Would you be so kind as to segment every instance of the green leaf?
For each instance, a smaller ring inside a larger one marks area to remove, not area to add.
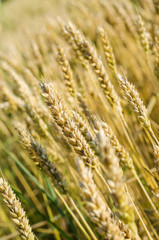
[[[62,210],[58,205],[56,199],[47,192],[39,182],[26,168],[15,156],[15,155],[10,152],[6,149],[3,150],[16,162],[16,163],[31,179],[42,192],[45,193],[48,198],[54,205],[62,216],[64,216],[64,212]]]
[[[36,213],[37,213],[41,216],[55,228],[59,231],[59,234],[60,232],[62,236],[69,240],[73,239],[59,227],[54,223],[56,222],[52,222],[48,217],[38,210],[34,204],[32,202],[25,198],[25,196],[23,194],[16,190],[12,187],[12,188],[16,194],[16,196],[20,199],[21,203],[23,201],[24,203],[24,201],[30,206],[28,207],[33,207],[31,208],[35,209]],[[56,219],[57,221],[57,218]]]
[[[54,198],[54,201],[58,203],[58,201],[55,193],[49,180],[46,176],[47,175],[43,174],[44,179],[46,183],[46,185],[52,198],[53,200]]]

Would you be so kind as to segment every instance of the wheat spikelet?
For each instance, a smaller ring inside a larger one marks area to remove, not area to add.
[[[115,152],[111,145],[109,140],[105,135],[103,129],[101,129],[99,135],[100,133],[100,140],[99,144],[101,159],[105,166],[107,177],[107,181],[111,189],[111,193],[113,197],[114,201],[114,205],[116,206],[118,214],[123,221],[128,224],[130,228],[138,238],[137,228],[135,222],[135,217],[133,209],[133,206],[131,206],[129,199],[125,191],[125,189],[123,181],[123,173],[121,168],[119,165],[119,160],[115,154]]]
[[[92,132],[87,122],[82,117],[80,114],[74,111],[72,111],[73,115],[73,118],[82,134],[85,138],[90,146],[95,152],[97,151],[96,146],[95,140],[95,136],[93,136]]]
[[[143,103],[143,102],[140,97],[139,94],[135,88],[135,86],[133,84],[129,83],[125,75],[123,76],[119,74],[118,73],[118,77],[120,85],[124,92],[126,96],[126,97],[133,108],[134,110],[137,114],[139,120],[146,129],[149,129],[151,126],[150,122],[147,116],[147,110]]]
[[[130,169],[134,169],[133,161],[128,152],[119,142],[117,138],[112,130],[106,122],[103,122],[102,125],[103,131],[104,129],[105,134],[109,139],[116,152],[116,153],[118,156],[119,157],[121,166],[125,166]]]
[[[79,93],[77,94],[77,98],[81,108],[82,108],[82,110],[88,121],[94,130],[97,131],[99,130],[99,126],[97,121],[95,117],[91,111],[86,101],[83,96]]]
[[[43,74],[47,73],[47,70],[45,65],[44,60],[41,54],[38,44],[37,44],[33,39],[31,43],[32,53],[36,61],[36,66],[37,64],[38,68],[41,72]]]
[[[2,196],[4,202],[8,208],[13,222],[16,226],[23,240],[34,240],[35,238],[31,228],[29,224],[29,221],[25,215],[25,212],[22,207],[20,202],[17,198],[13,191],[6,180],[2,178],[0,178],[0,193]]]
[[[84,68],[87,69],[88,69],[88,61],[85,59],[84,58],[80,51],[74,42],[72,37],[70,36],[72,35],[69,35],[62,23],[60,25],[61,31],[65,39],[69,44],[72,48],[75,54],[81,63]]]
[[[65,108],[64,107],[62,102],[52,88],[50,84],[46,83],[42,83],[41,86],[43,92],[43,96],[47,104],[50,109],[55,120],[57,124],[62,130],[68,141],[73,147],[73,148],[78,155],[82,158],[85,163],[90,164],[94,168],[96,164],[96,160],[93,152],[89,146],[79,130],[76,125],[70,118],[67,113]]]
[[[159,174],[159,146],[155,144],[154,143],[154,147],[153,145],[155,159],[154,160],[155,166]]]
[[[116,72],[116,64],[115,57],[113,51],[113,50],[109,41],[108,37],[105,32],[103,28],[100,27],[98,30],[101,38],[104,50],[104,52],[107,62],[108,62],[108,66],[115,72]]]
[[[48,63],[47,61],[48,59],[47,60],[48,54],[48,47],[46,41],[46,39],[43,33],[39,33],[37,36],[37,44],[39,48],[41,54],[44,60],[44,61]]]
[[[0,52],[0,60],[3,62],[5,62],[15,70],[18,72],[23,72],[24,68],[19,62],[16,62],[14,58],[6,56],[5,54]]]
[[[57,187],[64,193],[68,192],[67,191],[67,184],[65,179],[62,173],[57,169],[56,165],[52,162],[50,162],[49,157],[46,152],[45,148],[40,145],[41,144],[35,141],[35,140],[26,130],[20,123],[17,123],[16,126],[17,132],[18,130],[20,140],[23,145],[28,152],[29,152],[30,156],[34,161],[39,169],[40,169],[52,180],[53,184]]]
[[[49,136],[47,129],[47,125],[46,124],[40,116],[34,107],[30,106],[27,104],[25,104],[25,109],[28,114],[31,118],[35,124],[38,130],[38,131],[40,134],[41,135],[45,137]]]
[[[63,48],[60,46],[57,47],[58,55],[58,61],[60,65],[64,75],[65,83],[66,87],[67,87],[70,94],[70,95],[75,96],[75,93],[73,84],[73,80],[72,73],[68,60],[67,60],[65,55],[64,52]]]
[[[121,108],[120,101],[115,91],[113,86],[110,81],[102,62],[98,55],[96,51],[90,44],[75,28],[72,24],[70,24],[66,26],[66,30],[67,30],[69,35],[70,33],[75,43],[85,58],[87,59],[94,70],[96,74],[99,81],[101,87],[108,101],[115,110],[120,112],[122,111]]]
[[[83,162],[80,159],[78,162],[78,170],[80,175],[81,181],[80,179],[80,184],[82,188],[84,196],[86,207],[87,210],[91,220],[95,223],[99,232],[104,236],[109,239],[114,240],[124,239],[123,235],[115,221],[111,218],[111,214],[109,210],[97,189],[97,188],[92,178],[92,173],[90,169],[84,166]]]
[[[156,77],[159,78],[159,37],[157,38],[156,36],[156,42],[155,57],[155,68],[154,69]]]
[[[114,7],[117,13],[121,19],[123,23],[128,31],[129,32],[131,33],[134,38],[136,36],[135,32],[136,34],[136,31],[134,27],[133,23],[130,18],[129,13],[131,12],[127,12],[130,10],[126,9],[125,10],[126,6],[126,5],[124,6],[125,8],[122,8],[120,4],[118,3],[120,2],[115,2],[114,0],[113,4],[113,8]],[[128,8],[128,5],[127,6]],[[130,5],[129,6],[130,8]]]
[[[155,135],[151,127],[151,124],[149,119],[148,118],[147,114],[147,110],[143,103],[143,102],[140,97],[139,94],[133,85],[127,81],[126,76],[122,76],[119,74],[118,73],[118,77],[121,88],[123,89],[126,96],[129,102],[133,108],[136,113],[139,120],[143,126],[150,134],[155,144],[158,146],[159,144],[158,140]],[[156,166],[156,163],[155,164]]]
[[[24,107],[24,103],[22,99],[15,95],[14,94],[10,89],[5,82],[6,81],[2,81],[2,79],[0,83],[1,91],[2,94],[6,101],[7,100],[9,103],[10,107],[14,110],[19,110],[17,109],[22,110]]]
[[[144,26],[144,23],[140,15],[139,15],[137,19],[137,28],[140,39],[141,44],[146,54],[147,55],[148,55],[149,49],[149,44],[148,35]]]
[[[148,118],[147,114],[147,110],[143,103],[143,102],[140,97],[139,94],[135,88],[135,86],[128,81],[125,75],[123,76],[119,74],[118,73],[118,77],[120,85],[124,92],[126,96],[126,97],[136,113],[139,120],[145,128],[151,131],[151,124],[149,119]]]
[[[22,77],[14,71],[14,69],[5,62],[3,62],[5,61],[1,62],[1,66],[3,70],[9,74],[13,79],[13,80],[17,86],[19,92],[21,97],[24,101],[27,99],[32,100],[32,101],[29,102],[33,102],[33,98],[32,97],[31,91],[29,87]]]
[[[11,67],[4,62],[2,65],[3,69],[9,73],[13,78],[14,82],[17,84],[19,92],[21,97],[24,101],[25,102],[24,107],[24,108],[32,119],[33,121],[36,125],[40,133],[44,136],[48,136],[47,129],[47,127],[45,123],[41,117],[40,116],[37,110],[38,108],[37,103],[36,105],[36,100],[32,94],[31,90],[27,84],[20,75],[15,72]]]
[[[29,69],[24,69],[24,73],[26,78],[31,86],[33,96],[34,100],[34,104],[33,106],[36,110],[36,111],[40,116],[43,120],[47,120],[47,122],[51,122],[52,121],[52,117],[47,107],[43,104],[40,103],[42,102],[41,99],[39,87],[39,83],[35,76],[33,74]]]

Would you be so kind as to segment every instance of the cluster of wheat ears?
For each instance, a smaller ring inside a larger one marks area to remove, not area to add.
[[[58,12],[57,16],[42,16],[37,27],[30,28],[23,33],[23,28],[13,47],[0,51],[0,156],[1,160],[0,193],[0,235],[3,240],[20,238],[30,240],[36,239],[75,240],[79,239],[96,240],[100,239],[111,240],[136,240],[159,239],[159,142],[158,138],[159,122],[159,8],[158,1],[148,0],[133,1],[129,0],[117,0],[61,1],[59,9],[54,0],[54,10]]]

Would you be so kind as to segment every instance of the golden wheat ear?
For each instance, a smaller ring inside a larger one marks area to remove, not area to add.
[[[133,170],[134,168],[133,161],[129,154],[129,153],[119,142],[119,141],[114,133],[110,127],[106,122],[103,122],[102,127],[106,136],[109,138],[111,144],[115,150],[115,151],[118,156],[120,160],[120,164],[122,167],[125,166],[129,169]]]
[[[99,144],[100,154],[100,158],[103,163],[105,167],[107,181],[109,186],[111,190],[111,194],[114,204],[116,208],[115,212],[117,213],[124,223],[128,224],[129,227],[132,231],[136,237],[138,240],[139,238],[137,227],[135,221],[135,216],[133,207],[130,201],[125,189],[126,183],[124,183],[123,174],[122,168],[120,167],[119,163],[119,159],[115,153],[115,149],[112,146],[109,138],[105,136],[105,131],[101,128],[99,132],[100,137],[98,138],[100,139]]]
[[[143,103],[137,90],[134,85],[130,83],[127,79],[125,75],[122,75],[118,73],[118,81],[119,79],[120,86],[123,90],[127,99],[132,107],[136,114],[138,119],[142,125],[150,134],[153,140],[156,144],[159,144],[159,143],[151,127],[151,123],[148,117],[147,109]]]
[[[103,237],[108,237],[109,235],[109,239],[123,240],[124,239],[123,234],[120,230],[117,224],[113,220],[111,217],[111,214],[109,210],[97,189],[97,188],[93,180],[91,169],[87,167],[84,165],[82,160],[78,159],[78,164],[77,162],[78,167],[78,171],[80,176],[80,185],[83,191],[84,198],[85,202],[85,206],[88,212],[90,218],[93,223],[97,226],[97,230],[100,232]]]
[[[102,27],[98,28],[98,30],[102,43],[104,49],[104,53],[109,67],[110,68],[114,71],[115,74],[116,72],[116,62],[115,57],[113,51],[113,50],[110,43],[107,35]]]
[[[149,52],[149,46],[148,33],[146,31],[142,17],[139,15],[137,19],[137,29],[139,36],[141,44],[146,54],[147,56]]]
[[[62,193],[66,193],[67,191],[67,183],[63,175],[57,168],[54,162],[50,161],[49,158],[49,157],[44,147],[33,138],[27,131],[24,126],[19,123],[17,123],[16,126],[17,132],[18,130],[20,140],[25,149],[28,151],[31,158],[35,163],[37,167],[45,173],[50,179],[56,188],[57,187]]]
[[[155,57],[155,65],[154,63],[155,67],[154,65],[154,71],[157,78],[159,79],[159,37],[156,37],[156,42]]]
[[[100,85],[103,91],[106,98],[110,104],[115,110],[120,112],[122,111],[119,98],[114,88],[114,87],[110,81],[109,77],[104,67],[103,63],[98,55],[96,50],[87,40],[79,31],[77,31],[75,27],[71,24],[68,24],[65,29],[67,32],[67,34],[71,36],[78,49],[82,54],[86,60],[88,60],[92,68],[96,74]]]
[[[73,84],[73,78],[72,73],[69,62],[68,61],[64,53],[64,51],[62,47],[58,45],[57,48],[57,53],[58,57],[57,57],[59,65],[61,66],[61,69],[63,73],[64,77],[64,81],[67,88],[71,96],[75,97],[75,92]]]
[[[81,159],[79,157],[77,160],[77,170],[79,174],[80,178],[80,185],[82,189],[83,193],[83,197],[85,201],[85,206],[89,216],[92,222],[96,225],[97,229],[97,231],[104,237],[113,240],[123,240],[125,239],[136,240],[136,239],[133,235],[130,229],[114,215],[113,214],[107,205],[99,191],[93,179],[93,176],[92,171],[89,167],[85,166]]]
[[[42,94],[44,98],[46,103],[50,109],[55,121],[62,131],[67,140],[73,148],[76,153],[81,157],[86,164],[90,164],[93,168],[97,166],[97,160],[92,150],[89,146],[85,139],[73,120],[70,118],[63,103],[57,94],[52,88],[51,84],[47,83],[42,83],[41,86],[42,90]]]
[[[4,178],[0,178],[0,193],[2,197],[4,202],[9,210],[10,215],[13,222],[16,226],[20,234],[22,239],[27,240],[34,240],[35,238],[34,234],[32,232],[31,226],[29,225],[29,221],[26,216],[25,212],[22,207],[20,202],[6,180]]]

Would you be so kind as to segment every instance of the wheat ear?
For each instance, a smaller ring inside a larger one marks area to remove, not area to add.
[[[116,64],[115,57],[113,51],[113,50],[109,41],[108,37],[105,32],[103,28],[101,26],[98,30],[99,34],[100,34],[100,38],[101,38],[104,50],[104,52],[108,65],[114,72],[115,74],[116,72]]]
[[[138,92],[133,84],[130,83],[127,79],[125,75],[122,76],[122,75],[118,73],[118,77],[120,85],[120,86],[123,90],[127,99],[134,110],[135,111],[140,122],[143,126],[150,134],[155,143],[158,144],[158,141],[151,127],[151,124],[149,119],[148,118],[147,114],[147,110],[143,103],[143,102],[140,97]]]
[[[67,139],[69,143],[73,146],[73,148],[78,155],[82,158],[85,163],[89,164],[93,167],[95,167],[96,163],[96,159],[94,155],[94,153],[89,146],[85,139],[76,125],[67,113],[63,103],[58,96],[54,91],[49,83],[42,83],[41,86],[43,94],[42,94],[44,98],[46,103],[50,109],[54,118],[54,119],[59,127],[61,128],[63,133]]]
[[[159,37],[157,38],[156,36],[156,42],[155,57],[155,68],[154,69],[156,77],[159,78]]]
[[[70,96],[71,94],[74,98],[75,94],[73,83],[73,78],[72,73],[68,60],[67,60],[65,55],[64,52],[63,48],[61,46],[57,46],[58,56],[58,61],[60,65],[64,76],[65,82],[66,87],[67,87],[70,94]]]
[[[128,224],[130,228],[134,233],[136,236],[136,238],[139,238],[138,235],[137,227],[135,221],[135,217],[133,207],[130,203],[128,196],[125,190],[125,186],[123,182],[123,172],[119,164],[119,160],[115,153],[115,149],[111,146],[109,138],[106,137],[104,132],[101,128],[99,134],[100,136],[99,140],[100,138],[99,144],[101,161],[104,163],[107,177],[107,181],[110,187],[112,196],[114,201],[114,205],[116,206],[117,210],[116,210],[121,219],[127,224]]]
[[[84,68],[87,69],[88,67],[88,62],[83,56],[78,48],[74,42],[72,36],[68,34],[67,30],[65,28],[63,25],[64,24],[60,24],[61,31],[65,39],[69,44],[72,48],[75,54],[81,63]]]
[[[16,126],[17,132],[18,130],[20,140],[22,144],[29,153],[30,156],[36,164],[38,168],[42,170],[51,180],[54,185],[58,188],[59,188],[62,193],[66,193],[67,191],[67,183],[63,175],[57,168],[55,164],[49,160],[49,157],[44,147],[41,146],[40,143],[36,142],[34,138],[30,135],[24,127],[24,126],[19,123],[17,123]]]
[[[106,204],[99,192],[93,180],[93,177],[91,169],[86,166],[85,167],[83,163],[79,158],[78,160],[78,170],[80,177],[80,185],[83,191],[85,203],[86,203],[86,208],[90,217],[91,220],[96,224],[97,228],[98,231],[103,235],[109,239],[115,240],[116,239],[125,239],[134,240],[136,239],[133,235],[130,229],[114,215]]]
[[[88,125],[87,121],[83,118],[82,117],[78,112],[72,111],[73,115],[73,118],[75,122],[82,134],[83,135],[90,146],[95,152],[97,152],[95,138],[95,136],[93,135],[89,125]]]
[[[90,110],[89,106],[83,96],[79,93],[78,92],[77,97],[80,107],[82,108],[82,111],[87,119],[93,130],[97,131],[99,130],[99,126],[95,116],[91,110]]]
[[[155,159],[154,160],[155,166],[158,172],[159,175],[159,146],[155,144],[153,146]]]
[[[0,193],[2,196],[3,200],[8,208],[13,222],[16,226],[23,240],[34,240],[35,238],[35,237],[29,224],[29,220],[27,218],[19,200],[16,196],[6,180],[2,178],[0,178]]]
[[[21,97],[24,101],[27,99],[28,99],[32,100],[31,102],[33,101],[32,97],[32,95],[31,91],[29,87],[22,77],[18,74],[17,74],[15,70],[5,62],[3,62],[5,61],[1,62],[1,66],[4,71],[11,76],[17,87]]]
[[[9,103],[10,107],[14,110],[23,110],[24,106],[24,101],[19,97],[15,95],[14,94],[10,89],[9,86],[7,86],[6,82],[1,80],[0,85],[2,95]]]
[[[83,162],[80,160],[78,160],[78,169],[80,177],[80,185],[83,191],[84,195],[85,205],[89,215],[92,222],[96,224],[97,228],[98,231],[104,236],[111,240],[116,239],[120,240],[124,239],[123,234],[118,227],[111,217],[111,214],[104,201],[100,195],[94,182],[92,177],[92,173],[90,169],[89,168],[84,166]]]
[[[147,55],[148,55],[149,49],[149,44],[148,35],[145,28],[144,23],[140,15],[139,15],[137,19],[137,28],[140,39],[141,44],[146,54]]]
[[[104,129],[105,134],[109,139],[111,144],[115,150],[116,153],[120,160],[120,164],[122,168],[123,167],[125,166],[129,169],[130,169],[135,178],[139,184],[144,193],[146,197],[150,203],[152,207],[156,212],[156,209],[150,197],[144,187],[143,184],[138,176],[134,166],[133,161],[129,153],[125,148],[124,146],[120,144],[116,136],[112,130],[106,122],[105,121],[102,125],[103,131]]]
[[[76,30],[74,26],[71,24],[70,24],[66,26],[67,33],[71,35],[74,41],[74,42],[83,55],[89,62],[97,76],[99,82],[102,89],[108,101],[115,110],[120,112],[122,111],[121,108],[120,101],[116,92],[112,84],[109,79],[108,74],[107,74],[103,64],[96,51],[86,39],[80,32]]]
[[[122,167],[125,166],[131,170],[134,169],[133,161],[128,152],[119,142],[116,136],[110,127],[106,122],[103,122],[102,125],[103,131],[104,129],[105,134],[109,139],[116,152],[116,153],[118,156],[120,160],[120,163]]]

